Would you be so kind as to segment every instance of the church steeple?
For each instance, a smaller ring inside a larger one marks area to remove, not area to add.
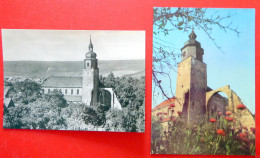
[[[98,61],[97,56],[95,52],[93,52],[93,46],[91,36],[90,37],[89,50],[85,55],[83,72],[82,75],[83,75],[82,84],[82,102],[88,106],[95,105],[98,103],[98,99],[99,81],[99,76]]]
[[[196,40],[197,36],[194,31],[194,29],[192,29],[192,31],[189,36],[189,40],[186,42],[185,43],[183,48],[181,48],[182,54],[182,61],[190,57],[191,56],[202,62],[203,62],[203,59],[204,51],[201,47],[201,44]]]
[[[194,29],[193,27],[192,30],[192,31],[189,36],[190,40],[196,40],[197,35],[195,34]]]
[[[90,52],[93,52],[93,46],[91,38],[91,34],[90,36],[90,40],[89,49]]]

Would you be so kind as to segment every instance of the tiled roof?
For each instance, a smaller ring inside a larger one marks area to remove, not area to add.
[[[76,102],[81,102],[82,100],[82,96],[69,95],[65,95],[64,97],[67,101]]]
[[[82,77],[75,77],[59,76],[51,76],[53,77],[49,77],[42,85],[42,87],[47,87],[64,88],[81,88],[82,86]]]
[[[169,105],[174,103],[175,99],[174,97],[169,99],[168,99],[164,101],[152,109],[152,111],[154,111],[160,108],[167,106],[169,106]]]

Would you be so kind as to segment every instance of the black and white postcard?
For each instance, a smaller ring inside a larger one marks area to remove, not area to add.
[[[2,33],[4,68],[4,115],[3,124],[4,128],[27,129],[72,130],[99,131],[136,132],[144,132],[145,110],[145,31],[101,31],[79,30],[40,30],[18,29],[2,29]]]

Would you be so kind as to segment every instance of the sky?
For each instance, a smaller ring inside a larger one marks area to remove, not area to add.
[[[91,35],[92,42],[94,46],[94,52],[97,53],[97,58],[100,60],[136,60],[145,59],[145,31],[109,31],[75,30],[40,30],[18,29],[2,29],[3,55],[5,61],[17,61],[21,60],[44,61],[79,61],[83,60],[85,55],[88,51],[88,47]]]
[[[222,53],[208,37],[205,32],[195,27],[193,28],[197,36],[196,40],[200,42],[202,47],[204,50],[203,62],[207,64],[207,82],[209,87],[216,89],[230,84],[230,88],[239,96],[242,101],[249,109],[253,113],[255,113],[255,9],[218,9],[208,8],[206,13],[206,17],[212,14],[221,16],[231,14],[231,18],[227,21],[223,22],[227,24],[232,21],[231,26],[238,29],[241,35],[237,36],[234,32],[229,31],[225,32],[213,26],[212,35],[223,51]],[[187,33],[182,31],[172,31],[170,34],[166,36],[162,34],[154,35],[153,41],[154,47],[160,38],[167,42],[166,44],[172,48],[177,53],[181,53],[181,49],[186,41],[188,41],[190,32]],[[167,92],[170,96],[175,93],[176,79],[176,72],[168,69],[164,70],[169,73],[172,79],[171,81],[165,77],[161,77],[162,83],[161,83],[164,88],[168,88]],[[152,108],[166,99],[156,87],[154,94]],[[171,85],[172,93],[169,91]]]

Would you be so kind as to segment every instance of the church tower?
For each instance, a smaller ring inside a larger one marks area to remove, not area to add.
[[[184,115],[189,123],[194,123],[198,122],[199,118],[200,117],[205,114],[206,110],[205,104],[206,104],[207,77],[207,65],[203,61],[204,50],[201,48],[201,44],[196,40],[196,35],[193,30],[189,36],[189,40],[185,43],[183,48],[181,48],[182,54],[182,61],[178,65],[178,69],[176,89],[176,93],[175,95],[176,99],[175,104],[182,108],[183,115]]]
[[[91,106],[97,103],[98,103],[98,98],[99,80],[99,76],[98,61],[96,58],[97,54],[93,52],[93,45],[90,36],[89,53],[88,51],[85,55],[83,73],[82,94],[82,103],[87,104],[85,105]]]

